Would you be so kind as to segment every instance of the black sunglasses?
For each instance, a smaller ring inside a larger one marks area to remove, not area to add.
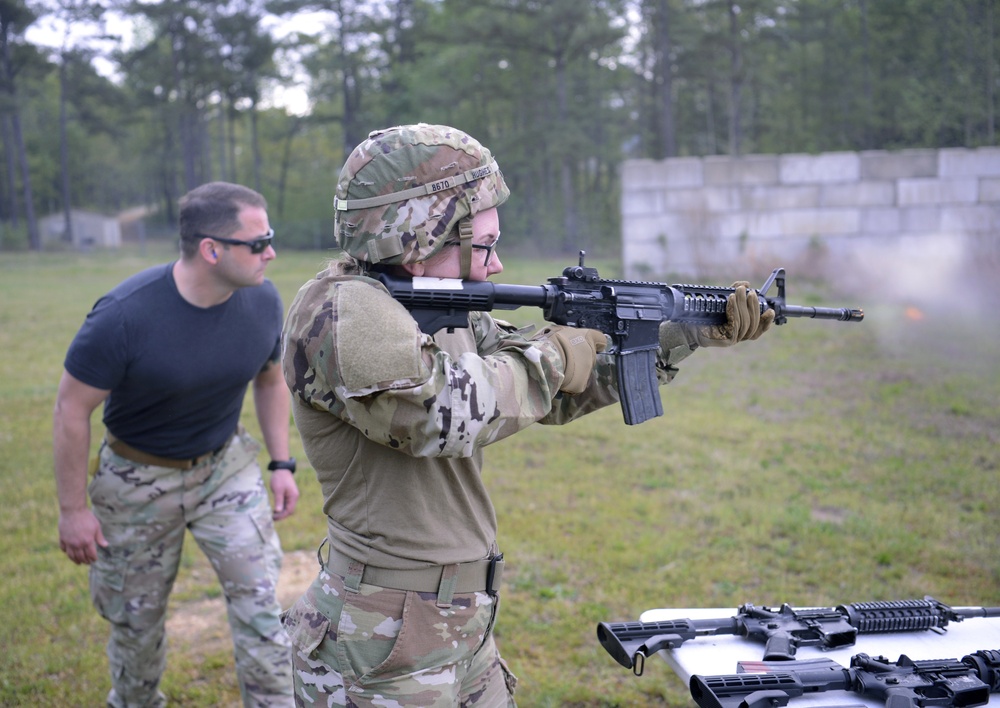
[[[494,251],[500,239],[500,235],[498,234],[496,239],[490,245],[476,244],[475,243],[471,244],[473,249],[482,250],[486,251],[484,263],[484,267],[488,267],[490,265]]]
[[[195,234],[195,237],[200,239],[205,238],[231,245],[236,245],[247,246],[252,254],[259,254],[264,252],[272,243],[274,237],[274,233],[273,229],[269,229],[265,235],[256,239],[246,241],[203,234]]]

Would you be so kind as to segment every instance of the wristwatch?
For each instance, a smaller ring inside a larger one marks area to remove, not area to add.
[[[296,459],[293,457],[287,460],[272,460],[269,464],[267,469],[272,472],[279,469],[285,469],[290,471],[294,475],[297,468]]]

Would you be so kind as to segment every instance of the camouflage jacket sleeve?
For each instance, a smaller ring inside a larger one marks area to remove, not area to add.
[[[441,347],[434,337],[422,334],[410,314],[375,281],[361,276],[339,275],[327,271],[303,286],[290,307],[283,335],[283,373],[293,394],[315,409],[328,411],[374,441],[414,456],[470,457],[478,447],[506,437],[548,415],[562,380],[562,364],[557,347],[547,342],[531,342],[515,334],[495,336],[489,332],[491,318],[473,317],[470,330],[456,330],[456,335],[466,338],[465,346]]]

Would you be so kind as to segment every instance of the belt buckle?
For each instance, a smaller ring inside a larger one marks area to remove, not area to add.
[[[498,594],[497,590],[493,588],[496,572],[497,564],[503,561],[504,555],[502,552],[489,559],[486,577],[486,588],[487,592],[490,596],[495,598]]]

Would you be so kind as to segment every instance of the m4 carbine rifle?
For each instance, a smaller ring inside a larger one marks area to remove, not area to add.
[[[529,306],[542,308],[544,318],[554,324],[599,330],[611,338],[609,352],[615,356],[619,396],[626,425],[638,424],[663,413],[655,370],[656,355],[659,345],[659,324],[666,320],[698,324],[723,324],[727,321],[726,300],[735,288],[601,279],[596,268],[585,267],[583,250],[578,265],[565,268],[562,276],[550,278],[547,284],[536,286],[495,284],[491,282],[417,277],[410,279],[379,272],[375,276],[393,297],[408,309],[424,333],[433,334],[440,330],[468,327],[468,312]],[[775,325],[784,324],[788,318],[800,317],[858,322],[864,317],[861,309],[808,307],[788,305],[785,300],[785,270],[777,267],[758,292],[762,312],[769,308],[775,311]],[[777,285],[777,295],[770,297],[765,295],[772,285]]]
[[[640,676],[644,669],[645,658],[659,650],[676,648],[686,641],[704,636],[735,635],[765,644],[764,661],[787,661],[793,659],[798,646],[818,646],[829,649],[854,645],[857,634],[878,634],[928,630],[943,631],[950,622],[959,622],[969,617],[1000,618],[1000,607],[950,607],[927,595],[923,600],[883,601],[859,603],[822,608],[794,608],[785,603],[777,610],[746,604],[739,607],[735,616],[721,619],[682,619],[649,622],[599,623],[597,629],[598,641],[618,663]]]
[[[689,688],[699,708],[772,708],[788,705],[790,699],[810,693],[840,690],[883,701],[888,708],[915,708],[930,706],[962,708],[988,704],[991,693],[1000,692],[1000,650],[981,650],[960,659],[913,660],[902,654],[896,662],[859,653],[851,658],[851,668],[845,668],[828,659],[802,662],[766,663],[741,662],[741,668],[753,672],[708,677],[697,675],[690,677]]]

